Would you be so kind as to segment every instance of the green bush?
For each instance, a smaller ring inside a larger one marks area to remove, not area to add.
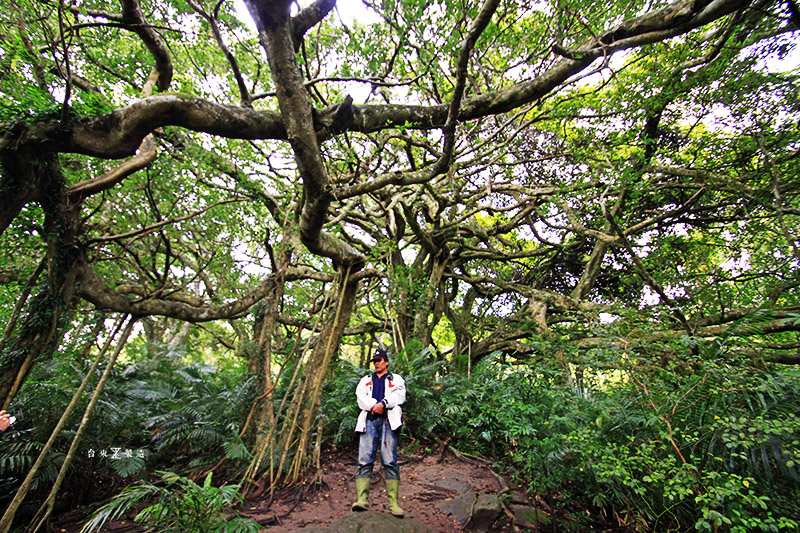
[[[95,512],[90,520],[81,528],[81,533],[91,533],[100,529],[107,521],[118,519],[131,510],[148,503],[134,518],[135,522],[144,524],[162,533],[256,533],[260,527],[256,522],[239,516],[229,517],[230,506],[241,501],[238,485],[224,485],[216,488],[211,484],[212,474],[206,476],[204,483],[200,485],[189,479],[170,472],[159,472],[161,483],[141,482],[127,487]]]
[[[126,369],[124,382],[120,383],[120,409],[127,413],[141,413],[137,418],[142,429],[147,431],[148,439],[144,444],[160,465],[188,466],[194,468],[213,463],[228,452],[240,450],[238,432],[254,395],[253,380],[236,369],[226,369],[197,363],[177,364],[169,360],[160,360],[156,366],[149,362]]]
[[[95,493],[94,488],[84,494],[89,498],[104,498],[124,480],[139,478],[156,469],[199,469],[226,457],[233,460],[228,465],[249,461],[248,452],[237,435],[254,395],[253,380],[240,368],[224,360],[217,366],[187,362],[180,352],[168,352],[158,346],[144,346],[141,353],[133,353],[135,362],[116,366],[83,436],[65,484],[67,488],[89,476],[105,480],[97,485],[105,492]],[[12,409],[18,420],[15,430],[0,441],[0,491],[7,498],[11,498],[49,436],[86,371],[79,364],[68,360],[74,354],[64,354],[64,358],[37,365],[27,383],[15,400]],[[33,490],[49,487],[56,475],[84,411],[90,392],[87,393],[74,411],[34,481]]]
[[[505,363],[499,355],[485,360],[475,368],[471,379],[460,378],[458,388],[444,388],[443,411],[435,411],[461,450],[498,458],[513,477],[534,492],[546,496],[557,506],[594,509],[598,515],[613,515],[632,528],[665,531],[782,531],[797,530],[800,487],[797,468],[800,438],[800,408],[795,400],[800,396],[800,381],[796,372],[765,371],[741,361],[731,365],[718,351],[697,355],[691,365],[677,358],[674,364],[648,360],[644,354],[625,354],[626,365],[613,370],[594,371],[591,360],[569,374],[558,368]],[[619,353],[605,354],[593,353],[594,361],[620,357]]]

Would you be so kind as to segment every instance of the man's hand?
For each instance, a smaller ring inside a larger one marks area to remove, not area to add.
[[[385,409],[385,405],[381,402],[378,402],[371,407],[370,412],[375,415],[379,415],[383,414]]]
[[[7,430],[10,425],[10,417],[5,410],[0,410],[0,431],[4,431]]]

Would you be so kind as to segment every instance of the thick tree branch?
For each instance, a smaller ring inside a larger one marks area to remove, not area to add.
[[[34,143],[38,149],[79,153],[101,157],[119,158],[132,155],[146,135],[160,127],[171,125],[230,138],[251,139],[288,139],[279,114],[215,104],[202,99],[167,95],[160,95],[141,100],[106,115],[75,120],[66,128],[46,122],[39,122],[26,128],[22,135],[9,135],[6,125],[3,137],[0,141],[0,153]],[[458,121],[467,121],[506,112],[539,99],[582,70],[603,53],[601,49],[588,48],[586,57],[581,61],[563,60],[535,79],[515,84],[507,88],[465,99],[458,114]],[[341,120],[319,137],[320,141],[347,131],[372,132],[404,125],[412,129],[432,129],[444,127],[448,116],[448,106],[386,105],[352,106],[352,120]],[[369,183],[337,192],[337,198],[349,197],[378,189],[390,183],[414,183],[420,178],[412,173],[407,176],[386,175],[378,176]],[[661,19],[659,27],[671,28],[670,32],[680,35],[712,20],[708,13],[673,27],[675,17]],[[712,13],[723,16],[748,4],[742,0],[717,0],[714,4],[720,7]],[[634,24],[623,24],[626,36],[653,29],[657,16],[651,25],[639,28]],[[616,50],[645,44],[628,39],[613,43]],[[293,98],[306,91],[298,70]],[[342,112],[337,105],[317,112],[319,118]],[[687,10],[694,2],[683,0],[674,4],[673,11]],[[272,20],[274,16],[263,13],[260,5],[255,8],[260,17]],[[652,42],[665,38],[650,35],[647,41]],[[282,56],[288,60],[292,47]]]
[[[75,184],[67,189],[66,193],[71,203],[79,203],[88,197],[108,189],[134,173],[146,167],[157,158],[157,144],[150,134],[143,141],[136,155],[124,163],[96,178]]]
[[[480,12],[476,18],[463,42],[457,60],[453,93],[448,108],[447,118],[442,129],[444,137],[442,155],[430,170],[431,178],[446,171],[451,161],[455,144],[455,134],[456,126],[459,120],[459,112],[463,97],[467,79],[469,61],[477,41],[488,25],[500,2],[499,0],[485,0]]]
[[[5,153],[12,153],[27,147],[35,148],[39,151],[75,153],[110,159],[127,157],[135,154],[145,136],[160,128],[167,126],[178,126],[191,130],[230,138],[247,139],[286,139],[286,132],[278,113],[234,106],[224,106],[197,98],[165,94],[145,98],[107,114],[94,117],[76,119],[66,125],[55,122],[40,122],[27,127],[20,125],[0,124],[0,158]]]
[[[297,163],[298,171],[303,181],[304,198],[299,225],[300,237],[305,246],[314,254],[330,258],[339,266],[354,266],[353,272],[359,270],[365,262],[361,255],[345,242],[322,230],[333,198],[314,123],[314,111],[297,62],[293,47],[288,2],[258,2],[254,0],[246,0],[247,6],[256,23],[262,45],[267,54],[272,76],[278,89],[277,97],[283,123]]]
[[[152,84],[160,91],[165,91],[170,86],[173,75],[173,68],[170,53],[166,46],[154,29],[147,24],[137,0],[121,0],[123,22],[129,25],[131,30],[138,35],[154,58],[155,64],[143,91],[147,95],[152,94]]]
[[[295,51],[299,50],[303,37],[307,31],[323,20],[327,14],[336,6],[336,0],[316,0],[313,4],[307,7],[295,16],[291,20],[293,46]]]
[[[800,354],[792,354],[770,353],[761,353],[756,355],[762,357],[768,360],[770,360],[775,363],[786,365],[800,365]]]
[[[84,261],[79,261],[76,266],[77,272],[81,280],[79,291],[80,296],[100,309],[130,314],[136,316],[165,316],[193,323],[241,317],[249,308],[273,290],[277,280],[275,275],[268,276],[245,295],[228,303],[216,305],[202,305],[199,301],[195,304],[182,301],[159,299],[134,299],[107,286],[90,265]],[[286,282],[306,278],[306,272],[302,269],[290,269],[285,276]]]

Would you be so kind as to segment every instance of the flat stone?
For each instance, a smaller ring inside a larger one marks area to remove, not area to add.
[[[471,490],[459,495],[450,500],[446,500],[439,503],[440,508],[451,515],[459,528],[475,531],[487,531],[502,513],[501,503],[498,497],[492,494],[476,494]]]
[[[445,490],[457,494],[474,493],[474,488],[469,483],[456,479],[441,479],[429,484],[437,488]]]
[[[510,495],[510,499],[511,503],[519,505],[527,505],[529,501],[527,497],[523,492],[519,491],[511,491]]]

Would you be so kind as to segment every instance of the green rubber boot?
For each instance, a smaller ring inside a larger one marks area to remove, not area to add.
[[[369,497],[371,478],[356,478],[357,501],[352,504],[351,511],[366,511],[369,507]]]
[[[386,480],[385,482],[389,503],[389,510],[392,515],[399,518],[404,518],[404,510],[398,505],[399,493],[399,480]]]

